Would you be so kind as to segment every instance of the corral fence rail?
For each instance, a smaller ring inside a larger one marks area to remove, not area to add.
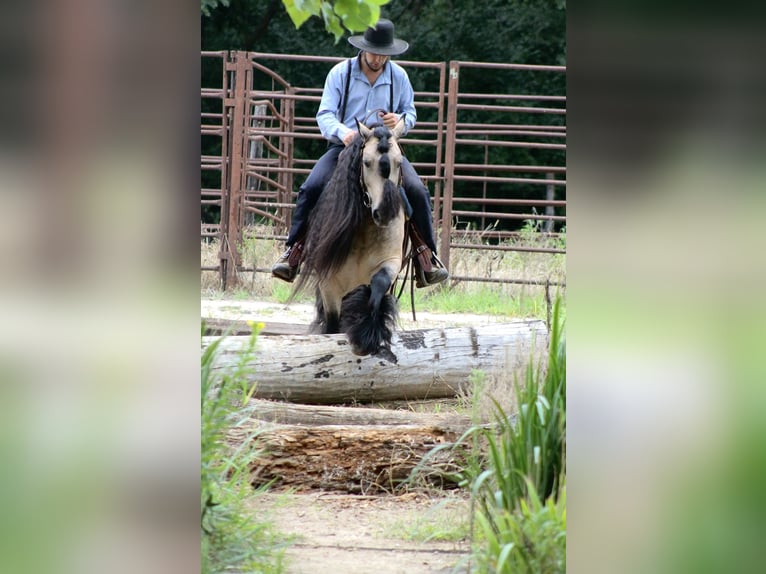
[[[451,250],[533,252],[552,256],[565,254],[564,241],[541,244],[538,240],[525,244],[521,227],[533,228],[535,237],[561,238],[566,226],[566,97],[563,90],[566,67],[453,61],[447,63],[397,60],[407,71],[414,86],[418,123],[403,142],[405,152],[432,193],[439,257],[449,266]],[[297,189],[323,151],[325,144],[314,118],[323,86],[305,85],[308,68],[319,66],[324,73],[344,58],[235,51],[202,52],[203,74],[202,98],[201,135],[203,140],[201,202],[203,215],[201,230],[202,239],[219,239],[218,265],[202,268],[219,273],[222,289],[236,285],[238,271],[266,272],[270,270],[245,268],[238,248],[248,225],[269,221],[275,241],[283,240],[289,228]],[[534,278],[453,276],[453,280],[562,286],[563,282],[545,277]],[[486,92],[465,92],[460,89],[460,78],[471,76],[482,80],[469,83],[488,87]],[[513,85],[528,85],[531,74],[541,89],[541,94],[514,93]]]

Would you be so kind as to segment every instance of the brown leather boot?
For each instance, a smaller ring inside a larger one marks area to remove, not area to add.
[[[272,266],[271,270],[272,276],[276,277],[290,283],[293,282],[299,272],[303,249],[303,241],[296,241],[296,243],[288,248],[279,258],[276,263]]]
[[[413,248],[413,258],[415,266],[416,284],[416,288],[422,288],[434,285],[442,282],[449,278],[449,273],[442,263],[434,254],[424,241],[412,221],[410,221],[409,230]]]

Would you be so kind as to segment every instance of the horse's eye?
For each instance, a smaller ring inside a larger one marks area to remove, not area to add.
[[[372,160],[366,158],[366,159],[363,160],[365,167],[369,168],[372,164]]]

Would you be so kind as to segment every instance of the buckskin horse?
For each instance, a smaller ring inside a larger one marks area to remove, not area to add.
[[[357,120],[360,135],[341,152],[334,172],[312,212],[305,241],[302,271],[293,289],[293,296],[305,288],[314,286],[316,290],[316,316],[312,325],[313,333],[345,333],[354,353],[358,355],[374,354],[389,348],[398,313],[397,299],[389,292],[402,266],[405,225],[405,207],[400,190],[402,152],[397,142],[404,129],[404,116],[391,130],[383,126],[368,127]]]

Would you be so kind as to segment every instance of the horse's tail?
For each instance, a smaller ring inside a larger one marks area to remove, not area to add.
[[[384,349],[390,349],[392,334],[398,318],[398,303],[392,295],[387,294],[383,297],[378,312],[371,312],[369,305],[371,290],[370,285],[363,285],[358,287],[345,296],[342,303],[340,331],[346,333],[354,354],[359,355],[375,354]]]

